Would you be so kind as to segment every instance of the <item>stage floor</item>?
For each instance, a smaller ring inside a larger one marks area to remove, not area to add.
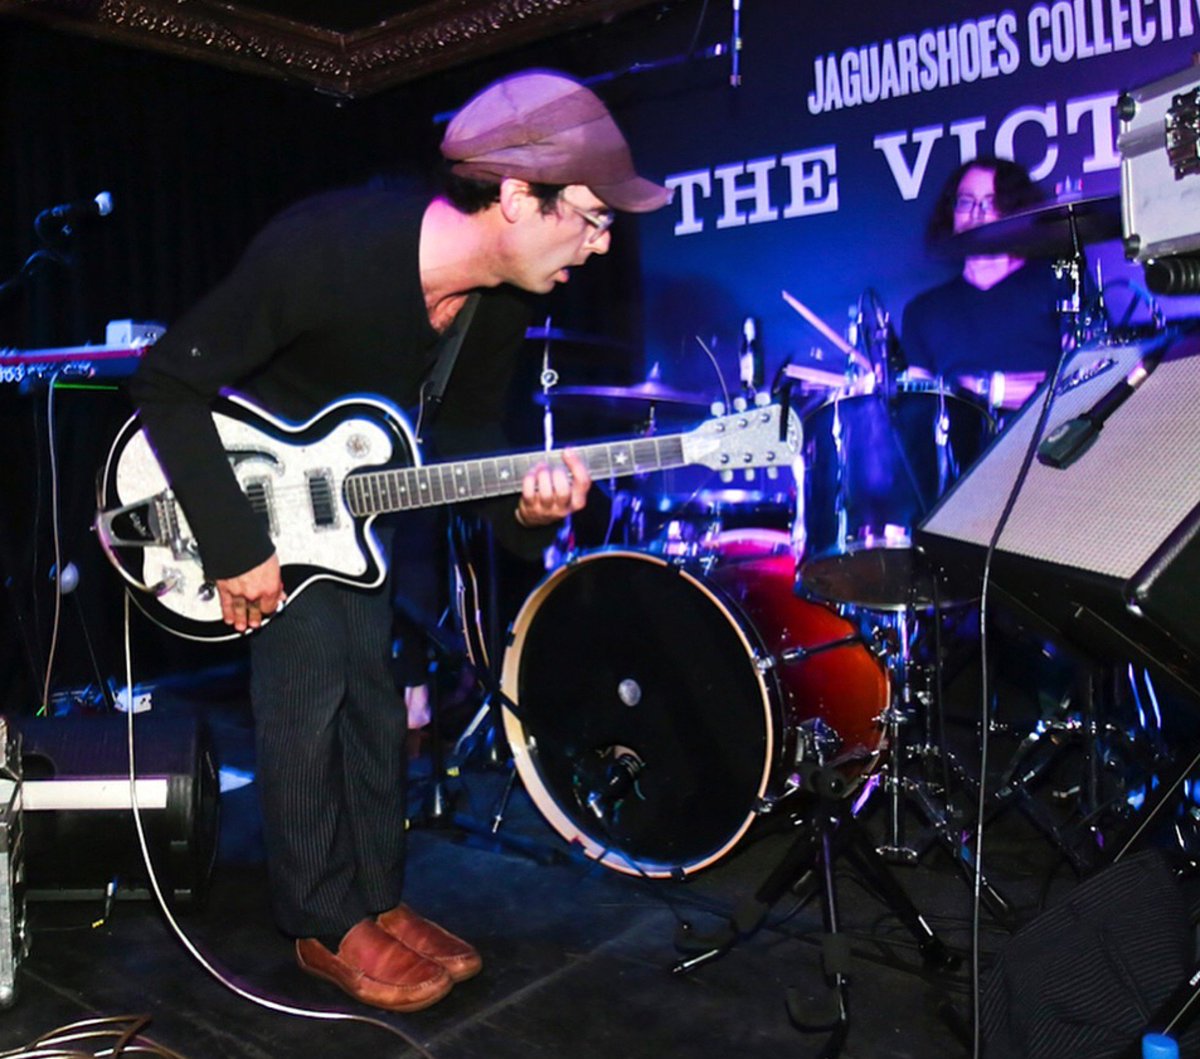
[[[702,933],[720,927],[751,895],[793,837],[785,832],[740,845],[713,866],[682,881],[645,880],[619,873],[578,855],[552,831],[518,782],[495,841],[471,832],[487,831],[507,775],[470,757],[450,785],[458,823],[412,826],[406,896],[413,906],[476,944],[485,960],[483,973],[425,1012],[404,1016],[369,1010],[296,969],[290,944],[271,925],[254,782],[222,794],[219,853],[206,902],[179,908],[179,923],[196,947],[230,981],[273,1002],[369,1017],[409,1034],[438,1059],[490,1059],[822,1055],[830,1034],[800,1031],[789,1018],[787,999],[819,1008],[829,1000],[821,967],[822,902],[786,895],[773,907],[764,926],[720,958],[684,974],[674,973],[676,931],[683,920]],[[95,900],[29,901],[31,952],[17,972],[17,1002],[0,1016],[0,1047],[13,1050],[66,1023],[92,1017],[148,1015],[144,1035],[184,1056],[277,1059],[285,1056],[418,1055],[418,1050],[377,1023],[315,1021],[256,1006],[216,982],[172,934],[152,901],[116,900],[106,919]],[[944,851],[934,847],[914,866],[895,867],[896,877],[944,943],[965,959],[955,971],[925,971],[913,938],[842,857],[835,860],[838,913],[852,953],[849,993],[850,1028],[841,1054],[848,1057],[922,1057],[970,1054],[972,890]],[[985,860],[989,876],[1026,923],[1076,884],[1065,858],[1018,810],[1007,810],[990,828]],[[253,770],[250,716],[236,678],[155,696],[154,712],[203,716],[213,733],[216,757],[224,769]],[[981,917],[980,956],[984,970],[1010,933],[985,909]],[[877,796],[865,819],[878,839],[889,817],[883,798]],[[428,758],[414,761],[413,796],[422,798]],[[925,822],[910,806],[902,817],[914,835]]]

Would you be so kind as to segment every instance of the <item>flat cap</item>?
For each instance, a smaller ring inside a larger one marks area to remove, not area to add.
[[[533,70],[515,74],[495,82],[470,99],[449,123],[440,152],[453,163],[452,171],[464,177],[497,182],[509,177],[553,185],[584,184],[610,208],[630,212],[649,212],[670,202],[671,191],[636,174],[627,142],[602,101],[588,88],[568,76],[550,71]]]

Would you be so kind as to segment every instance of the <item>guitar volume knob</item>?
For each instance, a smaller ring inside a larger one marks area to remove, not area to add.
[[[163,571],[161,579],[149,589],[156,598],[162,598],[171,593],[180,590],[182,578],[178,570],[169,569]]]

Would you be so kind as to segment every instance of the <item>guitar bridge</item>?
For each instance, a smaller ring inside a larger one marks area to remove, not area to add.
[[[192,548],[182,539],[174,496],[170,489],[151,497],[103,512],[97,517],[96,528],[105,547],[168,547],[176,559],[192,558]]]

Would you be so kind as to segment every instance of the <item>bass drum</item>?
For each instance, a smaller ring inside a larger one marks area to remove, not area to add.
[[[561,836],[615,871],[657,877],[687,875],[719,861],[736,846],[765,807],[781,797],[796,765],[801,722],[820,717],[843,737],[841,761],[848,775],[863,773],[884,747],[880,716],[889,704],[889,685],[884,665],[854,635],[854,627],[827,607],[798,599],[793,592],[794,562],[790,554],[739,559],[706,573],[641,552],[616,550],[585,554],[553,572],[537,587],[518,614],[503,665],[503,691],[518,704],[521,718],[505,710],[505,728],[520,776],[542,815]],[[788,648],[832,645],[839,645],[789,662],[777,661]]]

